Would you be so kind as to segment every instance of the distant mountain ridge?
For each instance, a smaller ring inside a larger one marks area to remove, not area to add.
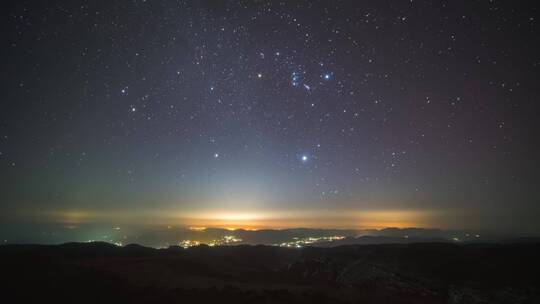
[[[347,244],[411,243],[418,242],[454,242],[461,243],[499,241],[518,238],[511,235],[499,235],[485,232],[449,230],[421,228],[400,228],[368,229],[359,230],[351,229],[320,229],[306,228],[250,230],[244,229],[231,230],[222,228],[180,227],[155,227],[140,229],[128,227],[109,227],[83,226],[66,228],[55,226],[51,227],[39,227],[31,231],[46,231],[39,234],[18,235],[9,237],[3,236],[4,244],[34,243],[39,244],[58,244],[72,241],[85,242],[97,242],[102,241],[119,245],[134,243],[149,247],[160,248],[166,248],[172,246],[191,246],[199,244],[218,245],[240,245],[245,244],[256,245],[301,246],[337,246]]]

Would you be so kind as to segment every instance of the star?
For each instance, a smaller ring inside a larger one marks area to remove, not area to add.
[[[308,161],[309,159],[307,155],[305,154],[301,156],[302,163],[303,161],[304,163]]]
[[[327,74],[323,74],[322,77],[324,80],[330,80],[331,78],[331,74],[329,73],[325,73]]]
[[[218,158],[219,156],[218,152],[217,154],[216,152],[214,155],[214,158]]]

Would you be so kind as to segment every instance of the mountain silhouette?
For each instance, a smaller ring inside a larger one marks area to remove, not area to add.
[[[65,303],[310,303],[537,303],[540,299],[540,281],[536,278],[540,270],[540,243],[529,239],[527,242],[500,244],[470,244],[434,243],[361,245],[349,245],[327,248],[323,247],[287,248],[272,246],[252,246],[248,245],[212,247],[204,245],[186,249],[176,246],[163,249],[155,249],[133,244],[121,247],[105,243],[68,243],[60,245],[5,245],[0,247],[1,287],[2,295],[18,303],[42,302]],[[342,240],[348,242],[380,241],[378,237]]]

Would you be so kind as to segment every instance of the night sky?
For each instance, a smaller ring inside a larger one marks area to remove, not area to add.
[[[489,229],[528,233],[540,231],[540,197],[538,188],[540,51],[537,1],[160,1],[14,1],[4,4],[0,117],[0,222],[46,222],[76,224],[87,222],[167,224],[248,227],[322,227],[345,228],[398,226]]]

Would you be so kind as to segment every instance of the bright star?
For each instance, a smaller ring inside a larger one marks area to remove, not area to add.
[[[307,162],[308,160],[308,156],[306,155],[302,155],[301,158],[302,162]]]
[[[214,158],[218,158],[219,156],[218,152],[217,154],[216,152],[214,155]]]
[[[331,78],[331,74],[327,73],[323,75],[323,79],[326,80],[330,80]]]

